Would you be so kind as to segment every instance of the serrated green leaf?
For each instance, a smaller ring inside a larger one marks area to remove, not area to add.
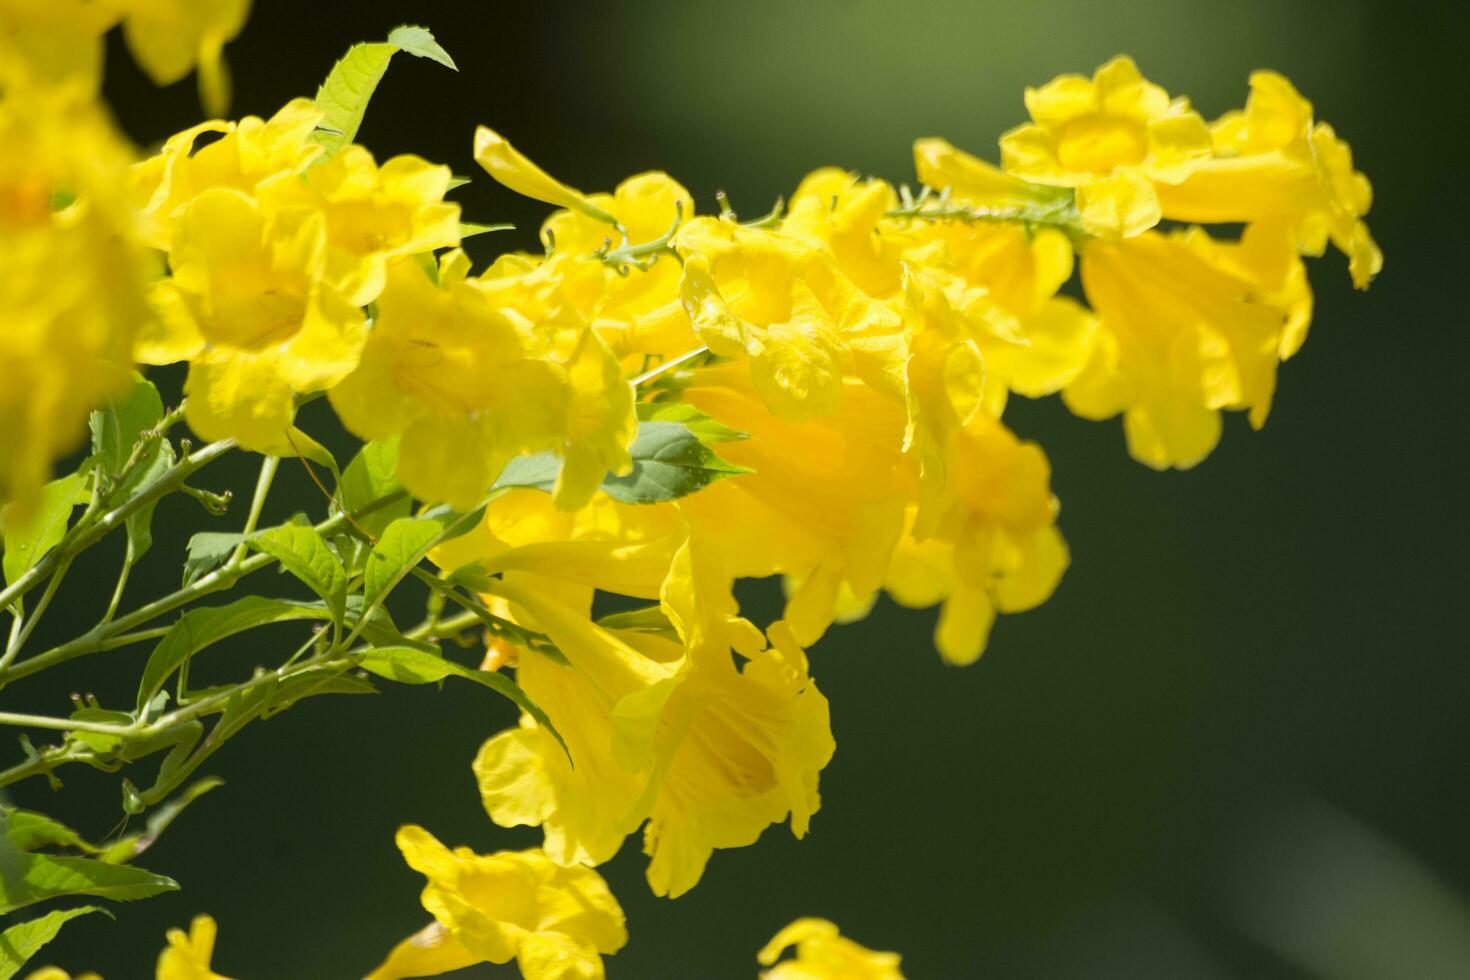
[[[16,852],[0,863],[0,915],[43,900],[68,895],[84,895],[120,901],[134,900],[179,889],[175,880],[128,865],[117,865],[89,858],[33,853]]]
[[[436,654],[409,647],[380,647],[369,650],[358,664],[362,669],[395,682],[415,685],[437,682],[451,676],[463,678],[482,685],[509,699],[543,725],[561,742],[561,736],[544,712],[521,688],[508,678],[498,673],[470,668]]]
[[[0,806],[6,837],[13,848],[20,851],[33,851],[46,846],[67,847],[94,854],[101,850],[82,838],[77,832],[46,815],[37,812]]]
[[[381,498],[403,490],[396,474],[399,440],[396,436],[390,440],[369,442],[357,453],[343,472],[338,488],[341,507],[346,514],[355,515],[368,505]],[[361,517],[354,517],[355,525],[372,537],[378,537],[386,527],[396,519],[407,516],[411,512],[412,501],[406,496],[401,500]]]
[[[387,526],[369,555],[364,574],[364,601],[370,605],[377,604],[428,552],[441,538],[444,528],[439,522],[420,518],[400,518]]]
[[[676,401],[658,401],[654,402],[641,402],[636,405],[637,416],[640,421],[653,421],[677,423],[686,427],[702,442],[708,444],[748,439],[749,435],[717,421],[690,404]]]
[[[36,953],[53,939],[67,922],[84,915],[105,910],[97,906],[81,906],[75,908],[56,910],[38,918],[13,925],[0,933],[0,980],[11,980]]]
[[[6,582],[13,582],[32,567],[48,551],[60,542],[64,536],[74,507],[80,502],[79,494],[84,484],[84,477],[75,473],[46,484],[42,489],[33,510],[24,522],[6,520],[3,535],[4,545],[3,570]]]
[[[720,479],[752,472],[749,468],[727,462],[702,443],[688,427],[679,422],[649,421],[639,423],[637,436],[630,450],[633,462],[632,470],[624,476],[605,475],[599,489],[617,502],[634,504],[658,503],[689,495]],[[497,489],[530,488],[551,492],[562,463],[552,453],[539,453],[514,459],[505,467],[495,485]]]
[[[167,682],[168,678],[191,657],[211,645],[243,631],[268,624],[297,620],[324,620],[332,617],[332,611],[324,605],[256,596],[247,596],[223,606],[195,608],[187,612],[175,623],[154,648],[145,666],[138,692],[136,705],[140,714]]]
[[[457,71],[457,67],[450,55],[439,45],[429,30],[420,26],[410,25],[402,25],[389,32],[388,43],[393,44],[406,53],[434,61],[452,70]]]
[[[234,532],[201,532],[192,536],[187,545],[183,571],[182,586],[187,587],[225,562],[233,551],[245,539],[242,534]]]
[[[326,602],[335,622],[340,623],[345,612],[346,574],[341,562],[314,527],[280,526],[251,536],[247,542],[249,547],[275,557],[286,570],[305,584]]]
[[[89,423],[92,435],[92,452],[95,463],[109,476],[115,476],[122,471],[142,433],[157,426],[164,414],[163,402],[155,386],[135,371],[129,388],[90,414]]]
[[[452,61],[426,29],[406,26],[395,29],[386,43],[355,44],[333,67],[316,94],[315,103],[325,114],[313,139],[325,149],[324,157],[329,156],[343,145],[353,142],[372,96],[394,55],[400,50],[455,68]]]

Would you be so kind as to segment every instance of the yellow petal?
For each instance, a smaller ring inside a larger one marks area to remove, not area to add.
[[[468,951],[439,922],[432,922],[428,926],[397,944],[382,963],[364,980],[407,980],[411,978],[435,976],[480,963],[481,959]]]
[[[1092,181],[1078,188],[1076,200],[1080,218],[1084,229],[1091,234],[1106,238],[1123,238],[1134,237],[1155,226],[1161,218],[1161,209],[1158,195],[1151,181],[1134,173],[1120,173],[1107,178]]]
[[[522,195],[554,205],[578,211],[596,220],[613,225],[618,224],[614,218],[595,206],[580,193],[556,180],[523,155],[497,133],[485,126],[479,126],[475,133],[474,159],[499,183]]]

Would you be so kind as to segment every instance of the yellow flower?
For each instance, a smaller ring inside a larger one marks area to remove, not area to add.
[[[1192,467],[1211,452],[1221,435],[1220,409],[1248,409],[1252,426],[1260,428],[1269,413],[1278,358],[1299,346],[1311,309],[1311,298],[1302,264],[1278,226],[1252,225],[1239,245],[1216,242],[1199,229],[1168,236],[1152,233],[1122,242],[1091,241],[1085,249],[1081,276],[1088,296],[1102,323],[1089,367],[1062,393],[1068,407],[1081,416],[1098,420],[1122,412],[1130,454],[1153,468]]]
[[[124,34],[129,50],[155,84],[168,85],[181,79],[198,65],[200,96],[207,113],[216,114],[224,111],[230,99],[229,74],[222,58],[222,46],[239,34],[250,11],[251,0],[120,0],[127,10]]]
[[[389,261],[459,244],[459,205],[442,201],[452,176],[450,170],[411,155],[396,156],[379,167],[368,150],[355,144],[342,147],[329,161],[307,170],[302,178],[290,170],[275,174],[259,187],[259,198],[268,210],[303,208],[322,211],[326,224],[327,246],[325,278],[355,305],[367,305],[383,290]]]
[[[89,971],[75,976],[62,969],[53,966],[42,968],[27,974],[24,980],[104,980],[99,974]]]
[[[216,922],[206,914],[194,917],[187,935],[181,929],[170,929],[167,934],[168,945],[159,955],[156,973],[157,980],[228,980],[210,969],[217,932]]]
[[[152,266],[135,241],[131,215],[120,192],[131,152],[96,105],[75,87],[56,89],[0,84],[0,324],[0,469],[0,502],[14,501],[24,509],[50,475],[53,462],[79,445],[85,436],[88,412],[128,383],[134,337],[147,318],[144,284]]]
[[[170,137],[156,155],[135,165],[130,180],[131,194],[141,214],[142,234],[148,244],[165,251],[171,247],[176,219],[181,210],[207,189],[228,187],[252,195],[268,178],[301,174],[323,151],[310,137],[323,115],[310,99],[293,99],[268,120],[250,116],[236,122],[208,121]],[[195,145],[201,136],[215,132],[222,136],[196,150]]]
[[[1203,121],[1184,98],[1171,99],[1164,90],[1143,78],[1131,58],[1117,57],[1098,69],[1091,80],[1079,75],[1062,75],[1038,89],[1027,88],[1024,101],[1033,121],[1007,132],[1000,140],[1002,163],[1006,171],[1031,182],[1076,187],[1076,203],[1083,228],[1091,234],[1108,237],[1132,237],[1156,225],[1162,215],[1155,183],[1172,184],[1182,181],[1210,151],[1210,134]]]
[[[750,438],[720,445],[721,456],[754,471],[735,480],[721,481],[678,503],[699,545],[716,551],[731,578],[787,575],[791,590],[784,615],[799,642],[813,644],[835,619],[861,614],[884,581],[891,551],[902,530],[905,503],[914,491],[901,452],[905,421],[904,404],[849,378],[837,414],[797,423],[775,417],[765,410],[748,374],[737,364],[718,364],[695,371],[684,400]]]
[[[209,439],[236,437],[244,448],[293,455],[285,437],[294,413],[293,393],[324,390],[346,376],[357,364],[366,331],[362,312],[321,280],[325,258],[325,227],[320,213],[296,213],[270,222],[255,199],[233,189],[211,189],[200,194],[179,215],[170,254],[172,277],[155,287],[153,298],[161,327],[138,354],[151,364],[189,359],[186,419],[199,436]]]
[[[948,441],[945,463],[948,478],[942,503],[932,503],[928,516],[910,511],[908,531],[894,552],[885,588],[897,602],[914,608],[943,603],[934,643],[947,663],[964,665],[974,662],[984,650],[996,612],[1018,612],[1038,605],[1050,596],[1068,563],[1067,547],[1054,524],[1057,506],[1049,485],[1049,464],[1038,446],[1021,442],[998,421],[981,413]],[[917,527],[921,517],[929,527]]]
[[[229,79],[221,57],[223,45],[238,35],[250,10],[250,0],[0,0],[0,63],[8,73],[23,70],[32,77],[48,82],[73,81],[94,92],[102,75],[103,35],[121,20],[130,52],[156,84],[163,85],[178,81],[198,65],[201,96],[209,113],[221,112],[229,97]]]
[[[591,256],[610,239],[616,246],[619,237],[608,224],[576,211],[566,210],[553,213],[542,226],[542,238],[555,247],[554,265],[567,271],[569,301],[622,361],[637,370],[645,354],[669,359],[699,346],[680,301],[681,267],[670,255],[654,255],[646,268],[625,267],[621,272]],[[591,194],[587,200],[617,219],[629,242],[636,245],[661,239],[673,227],[676,216],[686,220],[694,216],[693,195],[666,174],[655,172],[637,175],[620,183],[613,194]]]
[[[715,354],[724,357],[748,357],[752,380],[772,413],[795,421],[835,412],[841,397],[843,371],[840,326],[804,274],[813,262],[813,248],[779,232],[743,228],[715,218],[698,218],[681,228],[675,243],[686,256],[681,292],[682,303],[698,337]]]
[[[402,433],[398,471],[406,487],[422,500],[444,500],[462,509],[475,506],[509,459],[521,453],[554,450],[565,459],[554,494],[558,505],[572,510],[589,500],[607,471],[626,472],[631,463],[628,448],[636,432],[632,390],[607,346],[588,327],[556,322],[558,305],[540,294],[558,289],[555,275],[543,278],[539,266],[521,274],[467,278],[468,259],[456,250],[442,259],[436,284],[413,262],[390,266],[386,288],[378,300],[378,316],[358,368],[329,393],[333,405],[349,430],[366,439],[384,439]]]
[[[411,825],[400,828],[395,839],[408,864],[429,879],[421,900],[443,931],[426,929],[395,949],[388,962],[371,975],[371,980],[390,980],[402,976],[432,975],[483,961],[504,965],[514,959],[526,980],[598,980],[605,975],[601,956],[614,954],[628,942],[623,911],[600,876],[589,868],[559,866],[538,850],[477,855],[467,848],[448,849],[423,828]],[[393,969],[395,957],[400,967],[415,967],[419,972],[405,973]],[[417,950],[404,950],[409,943],[417,943]]]
[[[1250,76],[1251,91],[1244,110],[1228,113],[1213,125],[1214,157],[1198,166],[1189,178],[1175,186],[1159,188],[1164,216],[1181,220],[1207,222],[1286,222],[1296,244],[1307,255],[1321,255],[1329,240],[1350,259],[1350,273],[1356,288],[1365,288],[1382,267],[1382,255],[1361,218],[1371,207],[1372,193],[1367,177],[1353,169],[1351,150],[1327,123],[1314,123],[1312,107],[1282,75],[1260,70]]]
[[[837,927],[829,921],[816,918],[801,918],[784,927],[758,954],[759,964],[772,968],[761,973],[761,980],[904,980],[899,968],[901,958],[897,953],[872,951],[840,935]],[[795,958],[777,964],[784,951],[793,946],[797,947]]]
[[[474,158],[496,181],[519,194],[557,206],[578,211],[596,220],[615,226],[617,221],[579,192],[556,180],[522,154],[500,135],[487,127],[479,126],[475,133]]]
[[[547,712],[567,742],[570,760],[549,733],[525,716],[519,728],[493,737],[474,762],[486,810],[499,825],[542,825],[548,854],[560,862],[601,863],[616,853],[624,838],[646,820],[645,850],[651,858],[647,876],[654,893],[676,897],[696,884],[713,850],[752,844],[766,827],[791,815],[792,832],[801,837],[817,805],[817,776],[833,753],[826,703],[808,677],[805,657],[782,623],[771,626],[769,649],[757,629],[724,609],[714,630],[694,623],[690,611],[690,556],[686,548],[676,561],[669,594],[682,640],[652,632],[606,630],[537,591],[502,581],[494,593],[511,601],[519,619],[546,633],[566,656],[567,665],[528,651],[520,659],[517,681]],[[731,655],[732,645],[746,663],[738,670]]]

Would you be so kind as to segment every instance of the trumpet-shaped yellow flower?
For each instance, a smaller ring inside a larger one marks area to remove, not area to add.
[[[499,134],[484,125],[476,129],[474,144],[474,158],[496,181],[519,194],[560,207],[575,210],[604,223],[615,225],[617,221],[589,200],[586,196],[555,179],[526,157]]]
[[[647,354],[669,359],[699,346],[680,300],[681,267],[668,254],[652,254],[643,267],[624,266],[620,271],[596,259],[592,253],[610,242],[617,246],[620,236],[605,222],[593,219],[578,211],[564,210],[551,215],[543,225],[542,236],[555,250],[555,265],[567,271],[568,298],[621,360],[636,370]],[[693,195],[666,174],[654,172],[637,175],[620,183],[613,194],[590,194],[587,200],[616,219],[629,243],[635,245],[657,241],[668,234],[678,220],[694,217]]]
[[[0,0],[0,72],[24,72],[33,78],[48,82],[75,82],[94,92],[102,76],[103,35],[121,21],[130,52],[156,84],[165,85],[180,80],[197,66],[200,73],[200,92],[208,112],[221,113],[229,97],[228,76],[222,60],[222,47],[239,33],[250,10],[250,0]]]
[[[1162,215],[1155,183],[1174,184],[1183,180],[1211,150],[1209,130],[1185,98],[1170,99],[1166,91],[1143,78],[1131,58],[1118,57],[1099,68],[1091,79],[1078,75],[1062,75],[1038,89],[1027,88],[1024,99],[1033,122],[1015,128],[1001,137],[1002,164],[1007,172],[1031,182],[1076,188],[1076,203],[1082,226],[1091,234],[1113,238],[1134,236],[1156,225]]]
[[[188,934],[179,929],[170,929],[167,934],[167,947],[161,952],[157,962],[156,975],[157,980],[229,980],[212,971],[211,964],[217,933],[217,925],[209,915],[200,915],[193,918]]]
[[[1310,316],[1311,298],[1301,263],[1279,226],[1254,225],[1238,246],[1215,242],[1199,229],[1170,236],[1153,233],[1125,242],[1091,242],[1086,249],[1081,273],[1088,297],[1102,322],[1090,365],[1063,393],[1067,405],[1082,417],[1100,419],[1122,412],[1130,454],[1153,468],[1192,467],[1211,452],[1221,435],[1220,409],[1247,409],[1253,427],[1260,428],[1269,413],[1279,356],[1299,345]]]
[[[120,192],[130,161],[130,151],[95,104],[76,88],[50,89],[19,83],[0,86],[0,324],[0,476],[0,500],[27,506],[37,489],[49,479],[53,462],[82,443],[88,413],[129,381],[133,339],[147,318],[145,293],[150,264],[135,240],[131,215]]]
[[[323,115],[310,99],[293,99],[267,121],[251,115],[237,122],[208,121],[170,137],[157,154],[135,165],[130,181],[131,193],[141,214],[142,234],[147,243],[166,252],[172,246],[175,223],[180,212],[205,190],[228,187],[254,196],[262,183],[273,177],[288,177],[301,174],[323,151],[310,137]],[[201,136],[216,133],[223,135],[195,150]]]
[[[834,620],[863,610],[883,583],[892,549],[902,529],[905,502],[913,493],[912,478],[901,454],[906,412],[902,403],[849,378],[837,414],[797,423],[774,417],[765,410],[748,374],[737,364],[719,364],[697,370],[683,396],[688,402],[750,438],[721,445],[722,457],[754,471],[736,480],[722,481],[680,501],[680,508],[699,544],[718,553],[731,578],[786,575],[792,587],[784,615],[800,643],[813,644]]]
[[[592,869],[559,865],[538,850],[478,855],[466,847],[448,849],[423,828],[410,825],[400,828],[395,839],[408,864],[428,879],[421,901],[441,929],[427,928],[399,945],[369,980],[394,980],[399,977],[435,975],[479,962],[502,964],[515,960],[525,980],[598,980],[605,976],[602,956],[614,954],[628,942],[624,913],[600,876]]]
[[[769,968],[761,973],[761,980],[904,980],[900,970],[900,956],[895,953],[870,950],[840,935],[837,926],[827,920],[816,918],[801,918],[783,928],[758,954],[758,963]],[[797,949],[794,958],[778,963],[782,955],[793,946]]]
[[[443,201],[452,176],[450,170],[411,155],[396,156],[379,167],[368,150],[355,144],[342,147],[329,161],[307,170],[303,178],[289,170],[276,174],[261,185],[258,193],[265,207],[276,210],[299,208],[318,210],[325,216],[327,246],[325,276],[329,283],[356,305],[367,305],[383,290],[389,261],[459,244],[460,205]]]
[[[1321,255],[1329,240],[1348,257],[1354,286],[1365,288],[1382,267],[1382,254],[1361,218],[1371,207],[1372,193],[1368,178],[1353,168],[1351,150],[1326,123],[1313,122],[1313,108],[1283,76],[1271,71],[1256,71],[1250,78],[1251,91],[1244,110],[1228,113],[1212,126],[1214,157],[1200,164],[1183,183],[1160,188],[1164,216],[1186,221],[1287,223],[1296,244],[1307,255]]]
[[[545,305],[535,292],[549,283],[527,276],[469,279],[467,257],[455,250],[442,259],[436,284],[414,263],[393,264],[378,304],[378,316],[358,368],[329,394],[346,427],[364,438],[383,439],[402,434],[398,470],[406,487],[423,500],[445,500],[460,508],[474,507],[512,456],[552,449],[565,459],[554,494],[559,505],[574,509],[589,500],[607,471],[624,472],[632,464],[627,450],[636,432],[632,390],[613,355],[590,328],[544,322],[556,304]]]
[[[909,531],[895,549],[885,588],[897,602],[917,608],[943,603],[935,636],[936,645],[946,661],[960,666],[974,662],[984,651],[996,613],[1021,611],[1037,606],[1052,594],[1069,560],[1066,546],[1054,524],[1057,506],[1049,485],[1049,464],[1038,446],[1021,442],[997,420],[981,414],[952,436],[946,448],[946,497],[942,506],[936,504],[928,522],[934,526],[916,538],[913,533],[920,514],[910,511]]]
[[[530,652],[521,657],[517,681],[544,708],[565,739],[571,760],[547,731],[525,716],[519,728],[493,737],[474,762],[487,812],[500,825],[540,825],[545,830],[547,852],[557,861],[596,864],[611,858],[627,835],[646,820],[645,851],[651,856],[648,879],[654,892],[677,897],[698,881],[713,850],[752,844],[765,827],[791,814],[793,832],[802,836],[817,805],[817,776],[833,752],[826,703],[808,677],[805,657],[781,623],[771,627],[773,646],[765,650],[759,631],[743,620],[722,619],[718,639],[726,642],[722,658],[704,644],[697,659],[688,648],[695,640],[691,622],[682,627],[682,641],[654,633],[606,630],[539,592],[503,582],[495,593],[511,601],[519,619],[545,632],[565,655],[567,665]],[[688,577],[676,561],[675,593]],[[734,666],[731,643],[746,662],[742,670]]]
[[[239,34],[250,12],[251,0],[114,0],[125,7],[124,35],[130,51],[156,85],[166,85],[180,80],[197,66],[201,99],[207,113],[218,114],[226,110],[230,97],[229,73],[222,57],[223,46]]]
[[[140,346],[139,357],[153,364],[189,359],[187,420],[204,439],[237,438],[244,448],[292,455],[286,436],[294,413],[293,394],[327,389],[355,369],[366,333],[362,312],[324,282],[325,228],[320,213],[300,213],[269,222],[256,200],[235,190],[213,189],[201,193],[179,216],[170,253],[172,277],[155,287],[153,298],[161,327]]]

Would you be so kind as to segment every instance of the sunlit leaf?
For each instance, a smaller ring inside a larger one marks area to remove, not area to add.
[[[0,933],[0,980],[11,980],[27,962],[43,947],[53,939],[67,922],[84,915],[105,910],[97,906],[82,906],[54,911],[35,919],[15,924]]]

